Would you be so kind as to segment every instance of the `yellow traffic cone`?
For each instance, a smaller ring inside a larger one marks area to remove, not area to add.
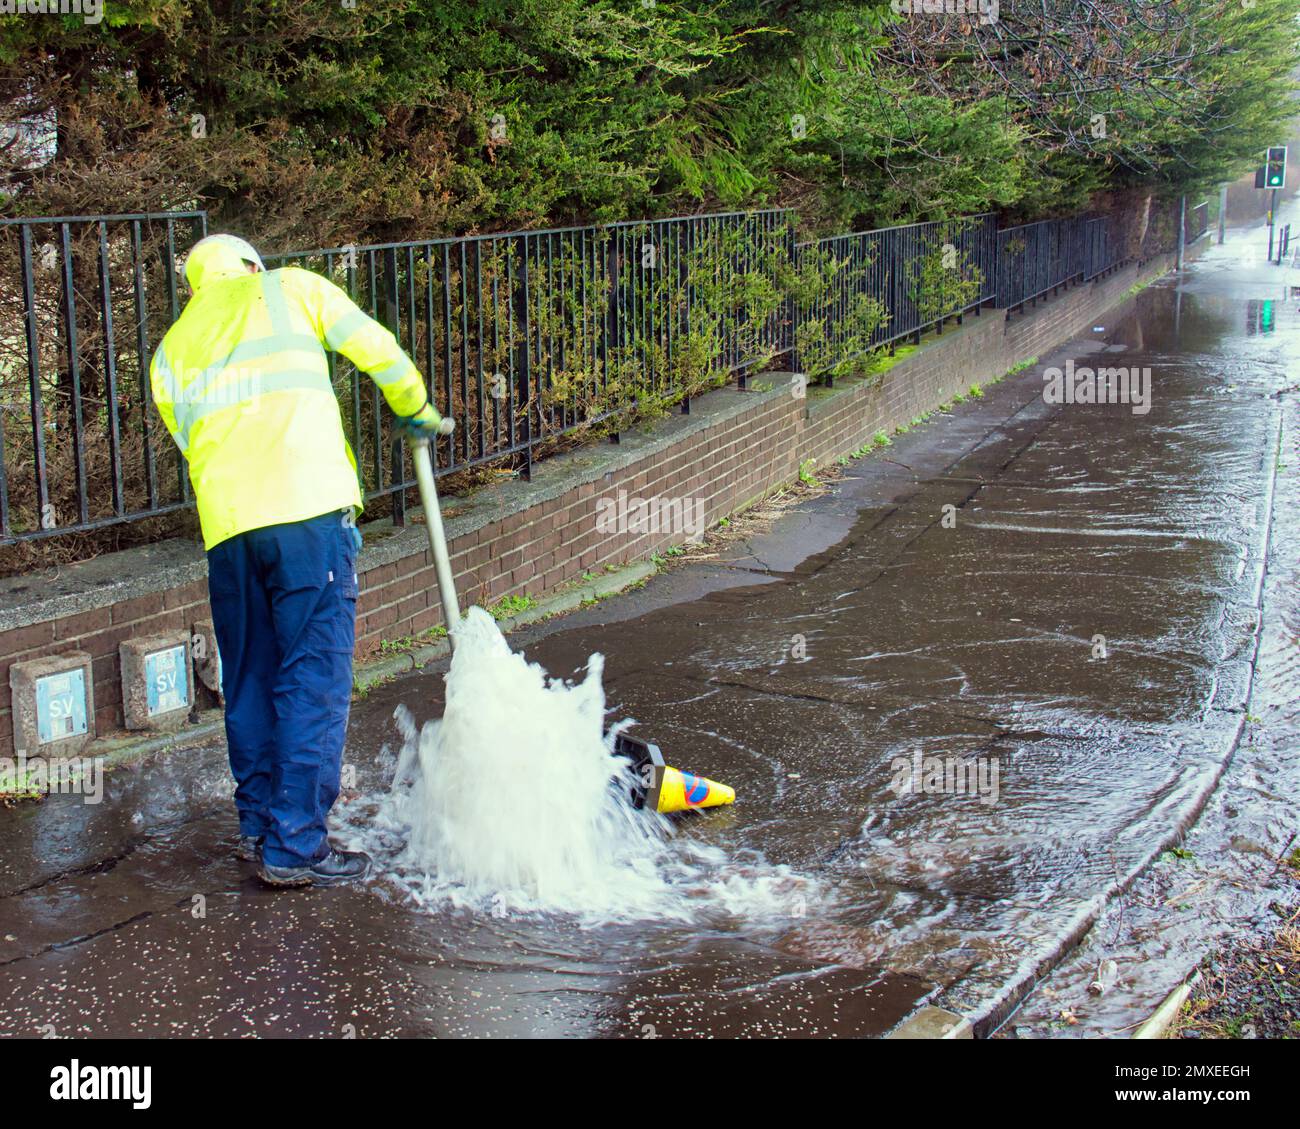
[[[661,813],[667,813],[732,804],[736,796],[732,787],[665,765],[657,792],[656,810]]]
[[[638,809],[645,807],[661,813],[672,813],[734,803],[735,791],[729,786],[667,766],[657,745],[621,733],[616,736],[614,753],[631,760],[636,781],[630,792],[631,803]]]

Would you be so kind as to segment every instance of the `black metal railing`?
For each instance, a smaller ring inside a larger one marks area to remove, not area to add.
[[[1104,217],[1085,220],[1083,239],[1083,281],[1089,281],[1102,276],[1116,267],[1121,260],[1120,243],[1113,230],[1112,220]]]
[[[784,301],[779,270],[790,256],[794,217],[774,210],[331,249],[264,257],[269,268],[301,265],[342,285],[356,303],[386,325],[432,381],[435,401],[459,423],[453,436],[436,444],[435,467],[442,474],[517,456],[526,475],[537,449],[575,431],[607,423],[635,408],[689,407],[692,396],[771,361],[784,347]],[[399,520],[406,492],[415,483],[404,448],[389,428],[378,388],[344,360],[331,357],[332,371],[370,499],[392,495]]]
[[[941,332],[946,319],[958,318],[993,299],[997,244],[996,219],[991,213],[957,220],[938,221],[839,235],[796,245],[796,281],[790,320],[795,328],[795,369],[830,380],[838,369],[877,348],[892,347],[907,337],[919,342],[923,333],[933,328]]]
[[[264,255],[268,267],[301,266],[330,278],[390,329],[428,377],[438,406],[456,417],[459,427],[435,452],[439,475],[506,460],[526,475],[534,458],[597,426],[611,434],[640,414],[689,409],[693,396],[783,360],[787,366],[827,381],[873,350],[914,339],[991,302],[1010,311],[1065,284],[1102,275],[1119,263],[1118,243],[1106,219],[1055,220],[998,231],[993,215],[875,230],[796,244],[793,212],[767,210]],[[151,353],[182,309],[178,262],[206,228],[206,214],[197,212],[0,220],[0,545],[166,515],[193,504],[185,466],[153,410],[148,377]],[[375,385],[331,353],[331,371],[369,501],[401,523],[413,475]]]
[[[190,245],[207,230],[203,212],[0,220],[0,498],[0,543],[104,526],[159,515],[191,504],[186,468],[152,408],[148,376],[151,351],[181,310],[177,265]]]
[[[1185,243],[1191,244],[1206,234],[1209,228],[1209,201],[1199,203],[1185,213]]]
[[[1060,218],[1000,230],[998,244],[998,306],[1013,310],[1044,296],[1077,278],[1082,280],[1084,263],[1083,230],[1080,221]]]

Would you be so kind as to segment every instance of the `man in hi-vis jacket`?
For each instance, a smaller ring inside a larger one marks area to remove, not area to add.
[[[330,381],[325,349],[340,352],[375,381],[409,437],[424,438],[451,431],[431,403],[420,374],[391,334],[327,279],[297,267],[267,271],[254,247],[232,235],[212,235],[195,244],[184,264],[192,298],[157,350],[150,371],[154,403],[188,464],[207,554],[210,601],[221,663],[226,729],[239,823],[239,858],[260,862],[260,878],[272,886],[324,885],[366,877],[371,862],[365,854],[336,850],[327,840],[326,817],[338,794],[351,691],[360,535],[354,520],[362,500],[355,461],[344,435],[339,406]]]

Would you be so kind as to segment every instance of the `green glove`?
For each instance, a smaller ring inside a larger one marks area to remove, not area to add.
[[[415,415],[397,418],[397,428],[407,441],[413,443],[430,441],[440,435],[450,435],[454,428],[454,419],[441,417],[429,400]]]

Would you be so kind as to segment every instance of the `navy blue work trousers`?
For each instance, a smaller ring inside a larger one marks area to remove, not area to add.
[[[317,861],[328,853],[326,818],[338,795],[351,692],[357,592],[356,545],[349,512],[332,511],[311,519],[256,529],[231,537],[208,552],[209,594],[221,663],[227,739],[241,835],[264,836],[263,860],[274,866],[301,866]]]

